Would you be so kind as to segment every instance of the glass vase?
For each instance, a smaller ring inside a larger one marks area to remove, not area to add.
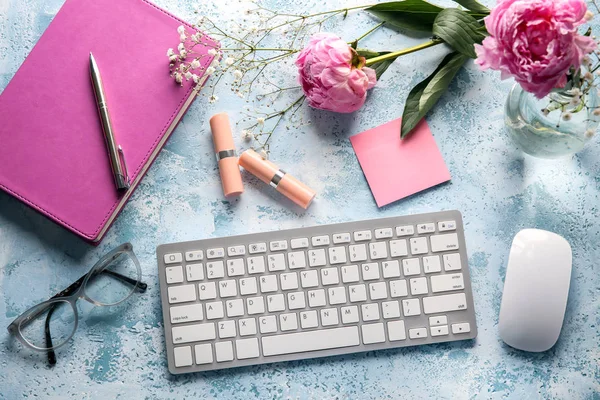
[[[600,122],[600,117],[594,114],[600,114],[598,91],[593,88],[583,95],[579,95],[577,90],[570,90],[554,91],[542,99],[538,99],[534,95],[523,90],[519,84],[515,84],[509,93],[505,108],[505,121],[513,140],[522,151],[533,156],[543,158],[557,158],[573,154],[583,149],[587,142],[593,137]]]

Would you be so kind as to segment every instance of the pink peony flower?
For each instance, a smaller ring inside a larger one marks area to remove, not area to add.
[[[490,36],[484,39],[482,45],[474,45],[478,57],[475,62],[483,69],[489,68],[501,71],[502,80],[513,76],[523,89],[534,94],[538,98],[544,97],[554,88],[564,87],[567,82],[567,73],[571,67],[579,68],[585,55],[595,50],[596,45],[592,38],[577,34],[577,28],[585,22],[587,8],[584,0],[499,0],[497,5],[485,19],[485,24]]]
[[[373,69],[364,67],[365,58],[360,56],[345,42],[334,34],[328,33],[318,33],[311,37],[309,43],[300,53],[296,61],[299,74],[299,81],[308,100],[310,105],[315,108],[343,113],[353,112],[362,107],[366,98],[366,92],[376,84],[376,75]]]

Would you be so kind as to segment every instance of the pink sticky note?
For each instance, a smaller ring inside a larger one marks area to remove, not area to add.
[[[401,140],[400,135],[401,118],[350,137],[350,140],[377,204],[380,207],[452,179],[428,126],[424,120],[418,125],[408,138]]]

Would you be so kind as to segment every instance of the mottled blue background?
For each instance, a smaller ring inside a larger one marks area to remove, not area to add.
[[[503,121],[503,105],[512,81],[501,82],[495,73],[481,72],[469,62],[427,119],[452,175],[452,182],[378,210],[347,137],[399,117],[405,97],[412,86],[431,72],[445,50],[441,47],[402,57],[393,65],[371,93],[365,107],[351,115],[338,115],[302,108],[311,125],[279,132],[273,137],[271,159],[318,191],[318,199],[306,213],[254,178],[245,177],[246,193],[234,202],[224,201],[207,126],[208,117],[217,111],[229,111],[234,120],[245,101],[231,96],[225,87],[218,92],[220,101],[211,105],[202,97],[193,105],[101,245],[95,249],[7,195],[0,193],[0,399],[39,398],[311,398],[600,399],[600,297],[599,241],[600,147],[596,139],[576,157],[557,161],[537,160],[524,155],[510,142]],[[457,208],[463,212],[479,333],[475,341],[410,348],[173,377],[167,370],[154,248],[161,243]],[[574,264],[567,313],[559,343],[545,354],[526,354],[504,346],[497,333],[498,314],[509,247],[514,234],[526,226],[548,229],[565,236],[573,247]],[[29,351],[11,340],[4,329],[19,313],[63,288],[84,273],[105,252],[124,241],[132,241],[150,289],[110,314],[83,304],[85,316],[73,341],[58,351],[58,364],[50,370],[43,355]],[[0,0],[0,91],[7,85],[64,0]],[[378,50],[394,50],[424,41],[382,29],[363,43]],[[352,13],[345,22],[328,26],[350,41],[375,23],[363,13]],[[293,11],[328,9],[360,2],[299,0],[294,4],[273,0],[267,4]],[[201,2],[199,11],[221,21],[236,17],[237,1]],[[158,4],[187,20],[196,21],[193,2],[158,0]],[[293,82],[293,69],[277,77]],[[144,35],[128,39],[133,47]],[[240,148],[248,145],[236,137]]]

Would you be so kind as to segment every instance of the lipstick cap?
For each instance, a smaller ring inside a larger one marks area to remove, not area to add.
[[[224,195],[227,197],[231,196],[235,196],[243,193],[243,185],[241,175],[238,164],[238,159],[235,152],[235,146],[227,113],[219,113],[210,118],[210,122],[215,152],[217,158]]]

